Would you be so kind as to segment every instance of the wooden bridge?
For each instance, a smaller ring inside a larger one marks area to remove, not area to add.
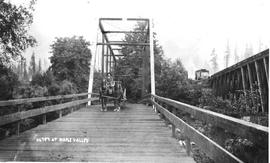
[[[107,112],[100,112],[100,105],[93,105],[89,107],[82,106],[79,110],[73,110],[74,106],[85,104],[89,101],[95,102],[99,98],[85,98],[88,93],[70,95],[13,100],[0,102],[0,106],[6,106],[15,105],[32,102],[37,102],[60,99],[69,99],[72,101],[59,104],[25,111],[21,111],[6,115],[0,117],[0,126],[10,123],[17,123],[17,134],[0,141],[0,161],[80,161],[103,162],[195,162],[190,155],[193,149],[191,144],[195,144],[211,158],[217,162],[242,162],[242,161],[175,115],[177,111],[184,112],[191,114],[194,118],[221,128],[227,131],[248,139],[262,148],[268,150],[268,128],[241,120],[192,106],[156,95],[148,96],[143,100],[153,103],[153,107],[148,106],[141,104],[128,104],[119,112],[113,112],[112,109]],[[20,124],[21,120],[35,116],[42,116],[43,123],[37,127],[27,131],[20,133]],[[46,115],[52,112],[57,112],[59,115],[59,119],[46,123],[47,118]],[[180,146],[176,138],[176,131],[180,132],[186,145]],[[171,129],[157,116],[160,115],[171,124]],[[70,114],[63,116],[63,110],[69,110]],[[166,109],[162,105],[171,106],[171,110]],[[83,99],[75,100],[73,98],[84,97]]]
[[[140,104],[128,104],[119,112],[107,111],[109,112],[100,112],[100,105],[93,105],[99,100],[98,94],[92,93],[93,86],[95,54],[91,60],[91,64],[88,93],[44,97],[40,97],[25,99],[18,99],[6,101],[0,101],[0,106],[7,110],[11,106],[32,103],[38,103],[48,101],[55,101],[50,105],[36,108],[29,110],[20,110],[0,116],[0,126],[12,124],[16,124],[17,132],[11,136],[0,141],[0,161],[80,161],[103,162],[194,162],[192,155],[196,146],[209,157],[217,163],[225,163],[244,162],[235,156],[218,143],[212,140],[179,117],[178,113],[188,114],[193,119],[217,128],[220,132],[220,136],[226,137],[229,133],[244,140],[248,140],[260,150],[266,153],[258,159],[268,160],[268,126],[266,127],[224,115],[159,96],[155,94],[154,54],[152,26],[149,19],[127,19],[127,21],[144,21],[148,23],[148,29],[144,31],[108,31],[103,27],[102,22],[107,20],[116,21],[123,20],[118,18],[101,18],[99,21],[99,27],[102,34],[102,42],[95,44],[102,46],[102,73],[113,72],[115,69],[117,58],[124,55],[114,55],[113,45],[138,46],[143,46],[144,52],[150,52],[149,56],[144,55],[145,59],[143,69],[145,72],[142,76],[142,91],[151,86],[151,91],[147,91],[142,94],[149,94],[143,98],[141,102],[146,103],[151,106]],[[111,33],[131,33],[134,32],[148,34],[147,39],[142,42],[125,42],[109,41],[106,34]],[[30,130],[25,131],[21,131],[21,122],[32,117],[39,117],[43,120],[40,125]],[[223,78],[218,78],[218,80],[213,80],[212,85],[216,88],[225,84],[224,82],[219,85]],[[47,122],[51,113],[58,114],[59,118],[53,121]],[[256,162],[258,157],[254,157],[250,162]],[[146,60],[150,62],[150,66],[146,64]],[[105,45],[108,50],[105,55]],[[178,142],[180,138],[182,145]]]
[[[111,111],[105,112],[100,112],[100,106],[84,107],[77,111],[53,121],[30,130],[23,133],[19,136],[14,136],[6,139],[0,142],[0,161],[79,161],[102,162],[167,162],[194,162],[192,158],[187,155],[183,148],[178,145],[177,140],[171,137],[169,128],[165,126],[164,122],[155,114],[153,109],[140,104],[129,104],[120,112],[115,112]]]
[[[242,90],[245,94],[248,91],[255,92],[257,87],[259,95],[260,101],[258,102],[260,105],[260,112],[268,112],[269,100],[268,96],[269,92],[269,75],[268,77],[269,71],[269,48],[259,53],[225,69],[216,73],[216,74],[212,75],[210,79],[210,83],[211,87],[215,90],[216,94],[217,95],[227,99],[231,98],[230,94],[238,97]],[[253,99],[253,105],[257,105]]]

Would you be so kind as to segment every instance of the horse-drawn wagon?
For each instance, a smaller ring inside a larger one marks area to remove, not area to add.
[[[100,92],[100,99],[102,106],[101,112],[102,111],[107,111],[107,103],[113,101],[114,107],[115,108],[114,111],[120,111],[122,105],[123,106],[125,104],[126,98],[126,89],[122,87],[122,85],[121,81],[114,81],[110,73],[108,73],[107,78],[103,78],[100,89],[99,94]]]

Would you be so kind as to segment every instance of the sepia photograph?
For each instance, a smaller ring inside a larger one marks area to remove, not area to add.
[[[0,162],[78,162],[139,163],[269,163],[269,158],[269,92],[270,0],[188,0],[147,0],[0,0]]]

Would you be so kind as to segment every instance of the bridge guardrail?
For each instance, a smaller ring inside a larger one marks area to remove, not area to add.
[[[62,117],[62,109],[86,103],[91,100],[91,101],[95,101],[100,99],[98,98],[85,98],[87,99],[83,99],[54,105],[37,108],[25,111],[18,111],[18,112],[0,116],[0,126],[8,124],[14,122],[19,121],[28,118],[40,115],[44,114],[43,115],[43,124],[47,123],[46,122],[46,113],[57,111],[59,111],[59,117]],[[0,101],[0,106],[7,106],[20,104],[34,102],[46,101],[60,99],[64,99],[78,97],[85,96],[89,94],[89,93],[81,93],[81,94],[61,95],[57,96],[39,97],[33,98],[19,99],[4,101]],[[17,134],[19,134],[20,130],[20,123],[18,122],[17,129]],[[91,93],[93,95],[100,95],[96,93],[95,93]]]
[[[211,111],[203,109],[193,106],[177,101],[155,95],[152,95],[151,102],[155,107],[172,125],[172,135],[175,136],[175,129],[177,128],[181,130],[184,134],[186,138],[187,149],[187,153],[190,154],[190,141],[195,142],[200,148],[203,151],[212,159],[217,162],[243,162],[238,158],[219,145],[215,142],[204,135],[188,124],[178,117],[176,115],[176,110],[180,110],[188,113],[196,119],[213,125],[228,131],[236,135],[242,136],[263,148],[268,150],[268,127],[262,126],[231,117]],[[172,113],[160,105],[158,102],[164,103],[173,107]]]

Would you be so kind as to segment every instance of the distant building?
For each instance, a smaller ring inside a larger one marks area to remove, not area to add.
[[[209,77],[209,71],[205,69],[202,69],[195,71],[195,80],[199,80],[206,79]]]

